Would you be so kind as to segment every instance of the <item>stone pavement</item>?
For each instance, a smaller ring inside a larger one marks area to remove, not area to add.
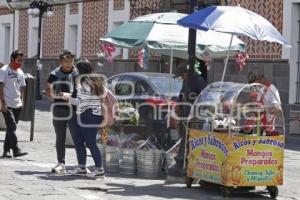
[[[49,109],[42,106],[36,113],[36,121],[34,141],[29,143],[29,137],[30,123],[26,122],[20,122],[18,132],[20,144],[24,149],[29,152],[29,155],[18,159],[4,159],[0,158],[0,200],[8,199],[37,200],[69,200],[81,200],[85,199],[90,200],[117,200],[121,199],[132,200],[161,200],[170,199],[174,200],[185,199],[197,200],[202,199],[214,200],[223,199],[217,189],[202,189],[196,185],[191,189],[187,189],[184,184],[171,184],[167,185],[164,180],[155,180],[143,179],[132,176],[127,176],[116,174],[107,174],[106,179],[93,180],[83,177],[69,176],[56,176],[50,173],[51,167],[55,166],[56,156],[54,144],[55,138],[50,116]],[[300,193],[299,189],[300,183],[300,151],[295,151],[299,145],[296,139],[292,139],[295,143],[296,147],[288,147],[295,150],[286,150],[284,185],[279,187],[279,200],[295,200],[300,199]],[[261,195],[260,194],[235,194],[229,199],[270,199],[268,195]],[[68,147],[66,158],[68,167],[76,166],[76,158],[74,149]],[[3,143],[4,132],[0,132],[1,140]],[[109,190],[106,193],[100,189],[105,187]],[[88,161],[90,165],[94,164],[89,156]]]

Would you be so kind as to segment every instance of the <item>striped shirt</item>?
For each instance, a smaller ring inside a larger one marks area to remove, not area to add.
[[[87,84],[84,83],[78,87],[77,96],[77,98],[70,98],[70,102],[72,105],[76,105],[77,107],[76,113],[79,114],[83,113],[84,112],[89,109],[93,111],[91,112],[95,115],[103,116],[102,115],[102,105],[101,107],[102,102],[100,97],[91,93],[91,87]]]

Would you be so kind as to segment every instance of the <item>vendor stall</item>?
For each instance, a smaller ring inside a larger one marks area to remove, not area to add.
[[[207,182],[221,185],[223,195],[227,197],[233,189],[243,188],[247,187],[252,189],[256,186],[267,186],[267,190],[270,194],[272,198],[276,198],[278,194],[277,185],[283,185],[283,179],[284,136],[285,130],[283,112],[280,103],[276,96],[264,86],[260,84],[242,84],[226,82],[217,82],[208,86],[199,96],[193,106],[188,125],[186,156],[187,186],[191,187],[193,180],[200,180],[202,184]]]

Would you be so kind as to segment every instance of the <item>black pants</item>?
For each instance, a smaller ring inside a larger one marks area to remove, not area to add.
[[[6,134],[4,144],[4,152],[8,152],[11,148],[14,152],[18,150],[19,150],[18,145],[17,137],[16,135],[17,125],[22,108],[8,108],[8,110],[5,114],[4,112],[2,113],[4,117],[6,125]]]
[[[65,152],[66,132],[68,126],[73,140],[74,132],[74,123],[76,123],[76,114],[74,109],[72,109],[73,113],[70,113],[70,108],[66,106],[55,106],[53,110],[53,123],[56,135],[56,145],[57,159],[58,163],[62,163],[65,164]]]

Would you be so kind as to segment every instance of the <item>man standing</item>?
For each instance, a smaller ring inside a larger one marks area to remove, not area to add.
[[[183,84],[178,98],[179,112],[179,117],[187,119],[190,113],[192,105],[200,93],[205,88],[207,84],[203,77],[198,74],[194,72],[189,72],[186,66],[181,66],[178,70],[176,74],[177,78],[179,75],[183,80]],[[186,136],[186,128],[184,125],[184,121],[179,122],[179,134],[182,139],[179,148],[179,150],[175,158],[176,164],[170,167],[168,171],[169,176],[179,177],[184,175],[183,167],[184,163],[185,152]]]
[[[19,116],[21,112],[23,104],[23,99],[26,85],[25,80],[25,76],[21,68],[23,60],[23,53],[19,50],[15,50],[11,55],[11,61],[9,65],[4,66],[0,68],[0,91],[1,111],[4,117],[6,125],[6,134],[4,144],[4,148],[3,157],[10,158],[12,157],[10,153],[10,149],[12,149],[14,157],[18,157],[23,156],[28,154],[22,151],[18,146],[18,142],[16,134],[17,124],[19,120]]]
[[[69,127],[72,138],[74,134],[74,123],[76,112],[76,108],[72,107],[70,109],[69,103],[63,100],[61,96],[63,93],[72,94],[73,99],[76,97],[75,80],[77,74],[74,67],[74,55],[69,51],[65,50],[59,57],[60,66],[50,73],[47,86],[46,93],[48,97],[53,99],[53,105],[52,109],[53,119],[53,123],[56,135],[56,148],[58,164],[51,169],[53,173],[66,173],[65,162],[65,151],[66,133],[67,127]]]

